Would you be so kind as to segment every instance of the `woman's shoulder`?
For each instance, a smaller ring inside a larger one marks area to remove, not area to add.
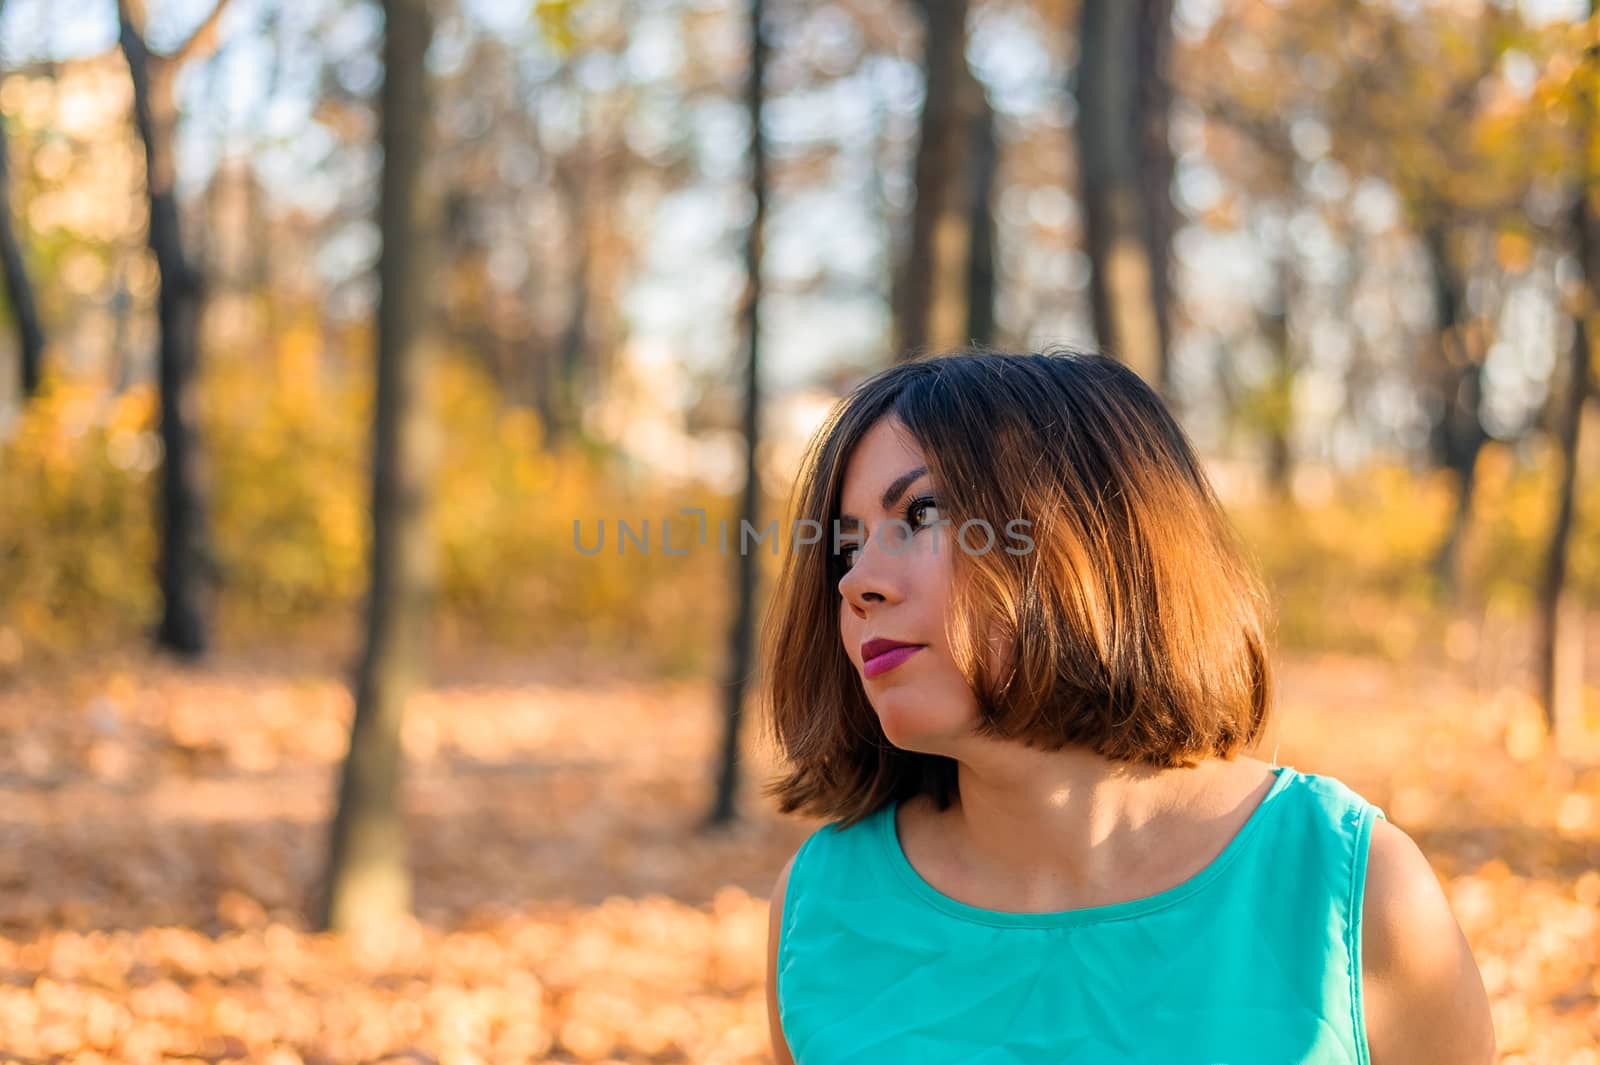
[[[1297,784],[1331,805],[1362,807],[1371,807],[1381,814],[1381,810],[1356,789],[1339,777],[1323,773],[1301,770],[1291,766],[1285,768],[1285,772],[1293,775]]]
[[[884,830],[882,819],[893,815],[895,803],[890,802],[849,823],[839,819],[818,823],[799,843],[780,871],[773,888],[774,902],[781,902],[789,893],[790,880],[810,878],[813,866],[830,864],[842,860],[848,863],[858,856],[859,849],[877,845]]]
[[[1495,1039],[1486,992],[1469,946],[1454,917],[1442,886],[1423,852],[1404,830],[1381,820],[1372,829],[1362,916],[1362,966],[1367,1029],[1374,1065],[1392,1062],[1441,1062],[1488,1063],[1495,1059]]]

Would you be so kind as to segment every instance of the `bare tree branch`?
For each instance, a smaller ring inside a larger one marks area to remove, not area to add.
[[[215,49],[218,27],[221,17],[228,6],[229,0],[216,0],[211,13],[189,37],[169,57],[174,61],[180,63],[204,53],[209,53]]]
[[[151,51],[144,40],[146,14],[144,0],[117,0],[118,17],[124,33],[130,33],[138,39],[141,49],[152,61],[182,63],[214,49],[220,20],[228,6],[230,0],[217,0],[209,14],[185,41],[169,53],[163,54]]]

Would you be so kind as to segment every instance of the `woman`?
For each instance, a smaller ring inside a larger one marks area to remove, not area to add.
[[[786,864],[772,892],[767,997],[774,1057],[781,1063],[1052,1063],[1482,1065],[1495,1057],[1487,998],[1472,956],[1427,862],[1410,839],[1341,782],[1250,758],[1271,703],[1264,596],[1180,427],[1136,374],[1102,355],[965,353],[900,364],[869,379],[838,405],[809,447],[796,488],[797,514],[823,533],[789,553],[765,630],[767,724],[791,771],[767,788],[782,810],[827,818]]]

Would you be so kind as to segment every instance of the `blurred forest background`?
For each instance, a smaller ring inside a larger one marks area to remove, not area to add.
[[[719,523],[782,524],[802,444],[843,391],[896,358],[965,346],[1106,348],[1160,388],[1191,435],[1274,592],[1281,714],[1262,756],[1343,777],[1417,838],[1440,873],[1489,983],[1504,1062],[1600,1063],[1600,630],[1600,446],[1593,351],[1600,277],[1600,24],[1583,0],[388,0],[2,1],[0,11],[0,810],[0,1060],[765,1062],[766,892],[808,825],[775,818],[754,796],[773,764],[752,718],[753,643],[777,554],[717,549]]]

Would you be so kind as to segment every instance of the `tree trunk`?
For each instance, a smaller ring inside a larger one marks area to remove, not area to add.
[[[967,214],[968,246],[965,293],[966,327],[964,340],[983,346],[993,345],[996,338],[995,302],[996,298],[994,199],[999,159],[996,118],[983,86],[969,70],[966,80],[970,92],[971,106],[969,114],[969,153],[964,175],[965,207]]]
[[[474,240],[471,232],[473,208],[471,192],[462,182],[442,190],[440,198],[438,252],[443,266],[442,275],[450,279],[446,284],[447,298],[442,301],[443,329],[451,344],[467,351],[483,368],[495,386],[495,392],[504,394],[505,382],[488,327],[484,300],[487,284],[484,249]]]
[[[1275,265],[1274,307],[1261,314],[1263,330],[1272,353],[1272,375],[1268,383],[1264,410],[1267,462],[1266,479],[1274,498],[1280,503],[1292,505],[1294,501],[1293,486],[1294,464],[1292,433],[1294,421],[1293,396],[1295,369],[1289,326],[1291,295],[1290,265],[1286,257],[1280,257]]]
[[[1568,557],[1575,512],[1583,410],[1592,388],[1593,327],[1597,305],[1596,286],[1600,284],[1600,219],[1596,216],[1585,184],[1580,186],[1572,216],[1578,264],[1584,275],[1583,299],[1574,316],[1574,337],[1568,360],[1568,387],[1559,397],[1557,439],[1561,460],[1555,513],[1546,543],[1538,595],[1534,662],[1537,689],[1548,730],[1554,733],[1569,709],[1581,702],[1581,657],[1578,670],[1560,668],[1563,649],[1576,647],[1581,656],[1581,643],[1573,639],[1582,608],[1567,587]],[[1579,126],[1586,146],[1593,135],[1593,116]]]
[[[753,529],[760,529],[761,486],[758,450],[761,437],[759,364],[762,291],[761,274],[767,193],[767,159],[762,127],[765,73],[768,45],[763,28],[764,0],[750,0],[749,18],[750,50],[746,97],[751,132],[749,185],[753,208],[745,243],[746,285],[741,299],[740,316],[746,351],[743,426],[745,441],[745,468],[739,519]],[[742,523],[734,538],[736,561],[736,601],[728,657],[728,673],[724,685],[724,728],[714,801],[706,822],[708,826],[727,824],[736,818],[743,708],[753,660],[756,597],[759,573],[756,544],[745,547]]]
[[[580,103],[579,132],[570,160],[555,162],[554,188],[565,202],[570,227],[572,256],[568,307],[551,368],[541,384],[549,419],[546,443],[552,450],[580,435],[584,394],[582,376],[591,341],[590,329],[593,256],[591,199],[600,193],[594,184],[598,169],[590,141],[592,134]],[[569,66],[566,76],[576,96],[578,91]]]
[[[924,77],[930,80],[923,110],[917,158],[915,200],[911,214],[909,239],[898,246],[894,279],[896,356],[904,360],[925,349],[946,351],[972,344],[989,345],[995,338],[995,297],[993,200],[999,155],[995,118],[984,88],[964,59],[966,5],[930,1],[921,5],[925,28]],[[955,79],[952,86],[937,82],[948,75]]]
[[[210,567],[205,527],[202,461],[197,409],[198,335],[203,278],[183,250],[176,193],[174,146],[178,115],[173,89],[179,62],[193,52],[196,40],[213,30],[221,3],[193,39],[173,56],[152,55],[144,42],[141,6],[125,0],[119,4],[120,45],[128,64],[134,91],[135,119],[145,150],[149,207],[148,243],[156,261],[158,277],[160,436],[163,447],[161,483],[162,534],[159,569],[164,611],[157,634],[157,645],[186,657],[197,657],[206,651]]]
[[[1369,425],[1380,373],[1372,344],[1360,329],[1350,330],[1350,356],[1344,368],[1341,417],[1355,428],[1361,437],[1374,441],[1378,436]],[[1346,251],[1333,296],[1336,306],[1353,306],[1363,266],[1368,260],[1367,240],[1356,226],[1346,237]]]
[[[108,376],[114,393],[120,397],[133,383],[134,357],[130,349],[130,322],[133,299],[128,285],[126,267],[119,266],[110,303],[110,313],[112,321],[111,360]]]
[[[380,129],[384,160],[379,207],[382,244],[378,265],[377,384],[373,462],[373,543],[365,652],[358,669],[354,718],[332,831],[327,887],[318,923],[324,928],[347,933],[382,924],[411,911],[412,893],[400,804],[402,768],[401,725],[405,703],[424,671],[426,621],[431,613],[434,571],[428,491],[436,447],[425,399],[431,360],[419,338],[424,302],[420,179],[429,123],[429,97],[423,63],[432,31],[426,0],[385,0],[384,80],[381,92]]]
[[[1076,72],[1077,154],[1088,251],[1091,262],[1091,306],[1099,347],[1125,362],[1157,390],[1170,394],[1168,355],[1169,254],[1172,223],[1169,187],[1174,164],[1166,137],[1170,90],[1166,59],[1171,47],[1172,0],[1084,0],[1079,25],[1079,64]]]
[[[1174,94],[1171,71],[1171,55],[1173,48],[1173,0],[1144,0],[1136,47],[1139,70],[1146,72],[1140,83],[1140,110],[1138,131],[1141,137],[1140,170],[1143,198],[1141,205],[1150,266],[1150,280],[1158,367],[1154,384],[1169,399],[1173,394],[1171,358],[1172,328],[1172,242],[1178,219],[1171,192],[1177,163],[1170,146],[1169,124]]]
[[[12,215],[8,150],[3,121],[0,121],[0,263],[3,267],[6,297],[14,318],[21,361],[21,389],[25,400],[37,393],[42,373],[42,355],[45,341],[32,288]]]
[[[260,174],[252,162],[247,171],[248,177],[247,225],[251,247],[248,257],[247,286],[252,297],[261,306],[260,337],[265,350],[276,351],[278,342],[279,326],[272,240],[272,229],[268,196]]]
[[[1470,522],[1478,459],[1488,436],[1481,421],[1484,351],[1465,314],[1465,284],[1450,248],[1448,222],[1436,219],[1425,227],[1423,235],[1432,272],[1437,323],[1429,376],[1436,392],[1436,413],[1430,436],[1436,461],[1453,474],[1456,484],[1455,505],[1449,526],[1432,563],[1443,599],[1456,603],[1463,592],[1462,547]]]
[[[970,78],[964,55],[967,0],[918,0],[924,27],[923,71],[925,91],[914,169],[915,189],[904,259],[897,265],[894,296],[895,358],[910,359],[932,344],[939,278],[949,273],[938,268],[940,262],[966,261],[965,249],[954,247],[964,230],[959,203],[953,213],[949,208],[953,186],[961,169],[959,157],[962,148],[964,83]]]
[[[982,84],[964,61],[959,68],[957,121],[951,132],[961,159],[953,172],[943,178],[929,259],[901,263],[903,273],[922,272],[931,276],[931,297],[926,320],[910,328],[921,331],[924,345],[943,352],[992,340],[994,328],[993,302],[994,298],[992,199],[998,159],[994,116]]]

